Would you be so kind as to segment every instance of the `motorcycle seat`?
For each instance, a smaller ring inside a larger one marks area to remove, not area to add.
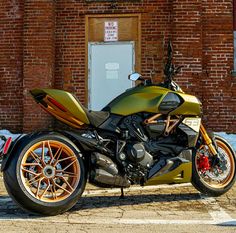
[[[91,125],[97,127],[99,126],[109,118],[110,114],[110,112],[106,111],[96,111],[90,110],[83,106],[79,100],[75,95],[74,97],[81,107],[85,113]]]
[[[83,108],[90,122],[90,124],[96,127],[100,126],[100,125],[108,119],[110,115],[110,113],[106,111],[95,111],[89,110],[84,107]]]

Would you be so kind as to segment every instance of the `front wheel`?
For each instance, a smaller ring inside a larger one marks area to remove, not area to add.
[[[11,160],[8,166],[4,172],[4,183],[9,194],[18,205],[31,212],[46,215],[54,215],[62,213],[74,206],[84,190],[86,179],[84,164],[79,150],[72,142],[65,137],[59,134],[54,134],[35,135],[26,139],[17,147]]]
[[[210,196],[219,196],[225,193],[232,187],[235,182],[236,175],[235,166],[236,160],[235,153],[231,146],[227,143],[228,142],[219,136],[215,136],[215,141],[218,148],[218,155],[216,159],[212,156],[207,145],[201,145],[199,149],[196,152],[193,161],[193,168],[192,183],[194,187],[202,193],[206,194]]]

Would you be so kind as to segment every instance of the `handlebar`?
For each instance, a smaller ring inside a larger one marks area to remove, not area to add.
[[[167,61],[164,69],[164,73],[166,77],[164,81],[165,85],[166,83],[168,87],[169,87],[173,79],[173,75],[174,77],[176,74],[180,73],[181,69],[185,66],[178,66],[176,69],[173,63],[173,49],[172,44],[170,39],[168,43],[168,48]]]
[[[171,89],[172,89],[172,85],[173,77],[177,74],[181,72],[181,69],[185,66],[181,66],[175,67],[175,65],[173,63],[173,49],[172,45],[171,40],[169,40],[168,45],[167,61],[164,69],[164,73],[165,77],[164,82],[164,87]],[[142,82],[138,85],[152,85],[152,77],[149,79],[144,78],[138,73],[134,73],[130,75],[129,74],[129,79],[133,81],[137,81],[138,80]],[[163,86],[163,83],[162,84]]]

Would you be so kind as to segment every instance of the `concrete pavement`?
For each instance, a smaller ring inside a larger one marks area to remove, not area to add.
[[[208,231],[221,232],[236,232],[236,186],[223,196],[216,198],[211,198],[200,195],[191,185],[146,187],[142,188],[136,186],[126,190],[124,199],[119,198],[120,193],[119,189],[98,189],[88,185],[84,194],[73,209],[62,215],[50,217],[40,217],[29,214],[17,207],[12,201],[7,194],[3,184],[3,180],[0,177],[0,226],[1,232],[41,232],[45,233],[62,232],[151,232],[204,232]]]

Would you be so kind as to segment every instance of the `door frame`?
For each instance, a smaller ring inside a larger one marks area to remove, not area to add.
[[[135,63],[136,61],[135,67],[135,71],[142,73],[141,72],[141,40],[142,36],[141,31],[141,14],[102,14],[86,15],[85,18],[85,104],[88,108],[88,97],[89,93],[88,88],[89,82],[88,78],[89,72],[89,56],[88,58],[89,50],[89,43],[100,43],[98,42],[90,42],[89,39],[89,22],[90,18],[127,18],[134,17],[138,19],[138,29],[137,27],[138,35],[138,41],[136,42],[135,55]],[[119,41],[119,40],[116,42],[131,42],[129,41]],[[109,42],[104,42],[103,40],[103,43],[111,43]]]
[[[135,72],[135,41],[118,41],[116,42],[89,42],[88,45],[88,58],[87,81],[87,106],[90,107],[90,96],[91,92],[90,88],[91,76],[91,69],[92,63],[91,65],[92,57],[92,46],[95,45],[132,45],[132,71]],[[128,77],[127,78],[128,80]]]

